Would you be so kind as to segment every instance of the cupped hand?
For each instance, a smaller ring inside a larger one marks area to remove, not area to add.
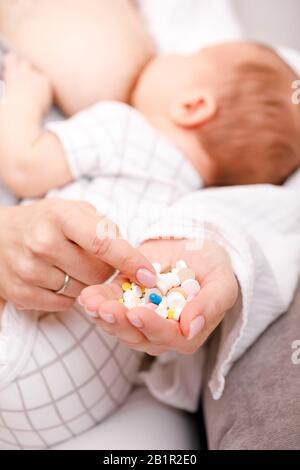
[[[93,286],[84,290],[79,299],[81,304],[85,306],[87,312],[104,331],[119,338],[124,343],[134,350],[142,351],[155,356],[167,351],[172,350],[185,354],[192,354],[202,345],[223,319],[227,311],[235,304],[238,294],[238,284],[233,271],[230,260],[225,250],[219,245],[213,242],[205,242],[201,249],[193,249],[193,243],[185,240],[153,240],[142,245],[140,251],[152,262],[159,262],[164,266],[174,266],[177,260],[185,260],[188,266],[195,271],[197,279],[201,285],[201,291],[193,300],[186,305],[179,322],[172,320],[165,320],[149,309],[140,307],[129,311],[117,301],[122,297],[121,285],[125,278],[121,276],[109,285]]]

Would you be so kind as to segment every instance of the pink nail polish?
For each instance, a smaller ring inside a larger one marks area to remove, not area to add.
[[[138,317],[134,315],[128,315],[128,319],[131,324],[135,327],[141,329],[139,328],[143,328],[144,325],[141,319]]]
[[[200,334],[200,333],[203,329],[205,324],[205,318],[202,316],[198,316],[200,317],[196,317],[191,323],[190,327],[188,340],[192,340]]]
[[[77,302],[78,300],[79,305],[84,306],[84,303],[81,297],[82,296],[78,297]]]
[[[113,314],[101,312],[99,312],[100,318],[107,323],[111,324],[115,324],[116,323],[116,319]]]
[[[94,319],[99,318],[99,317],[98,313],[94,311],[90,311],[89,309],[85,308],[85,311],[86,313],[89,317]]]
[[[155,286],[156,285],[157,277],[156,275],[147,269],[143,268],[144,269],[139,269],[136,274],[136,278],[139,283],[144,286],[150,288]]]

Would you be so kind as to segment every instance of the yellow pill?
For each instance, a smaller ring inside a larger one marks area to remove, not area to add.
[[[129,291],[130,289],[131,291],[131,284],[127,282],[128,283],[123,283],[122,286],[122,290],[125,292]]]
[[[119,303],[122,304],[124,304],[124,299],[119,299]]]
[[[142,293],[143,294],[144,294],[146,289],[145,288],[144,286],[140,286]]]
[[[168,319],[174,319],[175,315],[175,311],[172,309],[168,309]]]

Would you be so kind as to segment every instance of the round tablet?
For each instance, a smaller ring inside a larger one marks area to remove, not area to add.
[[[200,286],[198,282],[198,281],[191,279],[186,279],[181,285],[181,289],[185,292],[187,296],[193,296],[197,295],[200,291]]]
[[[168,305],[169,308],[175,311],[183,309],[186,303],[186,298],[181,293],[177,292],[171,292],[171,293],[167,295],[167,299]]]

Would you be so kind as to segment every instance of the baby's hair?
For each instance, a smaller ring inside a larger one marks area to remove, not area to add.
[[[295,124],[291,114],[291,96],[282,79],[280,61],[289,69],[272,48],[259,44],[253,46],[273,54],[278,58],[278,66],[246,58],[235,66],[226,68],[222,73],[219,84],[214,91],[218,104],[218,111],[216,117],[200,129],[199,133],[202,146],[210,158],[215,169],[214,180],[219,185],[226,185],[262,183],[282,184],[300,165],[299,138]]]

